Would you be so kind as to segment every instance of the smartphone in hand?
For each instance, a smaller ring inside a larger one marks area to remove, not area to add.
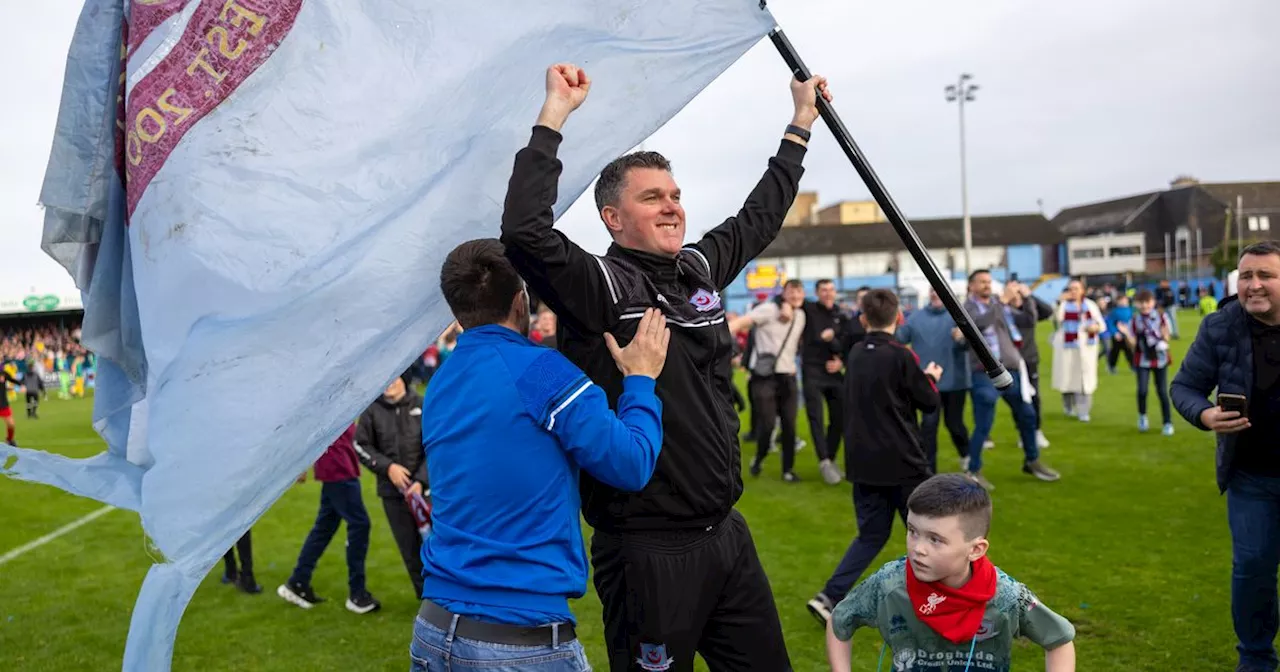
[[[1217,396],[1218,406],[1224,411],[1230,412],[1233,411],[1240,413],[1240,417],[1247,417],[1248,405],[1248,400],[1244,395],[1220,393]]]

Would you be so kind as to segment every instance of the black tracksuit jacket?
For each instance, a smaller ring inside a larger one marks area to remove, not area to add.
[[[553,210],[563,165],[555,155],[563,138],[557,131],[535,126],[529,144],[517,153],[503,213],[501,239],[508,255],[533,291],[557,313],[561,330],[560,350],[606,392],[615,407],[624,379],[601,336],[608,331],[624,346],[630,342],[646,307],[661,308],[672,333],[665,368],[657,380],[656,392],[663,405],[663,445],[653,477],[640,493],[621,492],[583,473],[580,478],[584,517],[596,530],[619,531],[698,528],[720,523],[743,493],[738,439],[739,421],[732,404],[732,360],[735,342],[727,327],[719,293],[774,240],[797,193],[806,147],[785,139],[740,211],[672,258],[611,246],[604,256],[590,255],[553,228]]]
[[[850,482],[880,486],[917,484],[932,476],[931,467],[920,442],[917,412],[932,412],[941,401],[935,383],[921,371],[919,358],[891,335],[881,331],[871,331],[848,355],[847,368],[856,373],[845,378],[845,405],[846,476]]]

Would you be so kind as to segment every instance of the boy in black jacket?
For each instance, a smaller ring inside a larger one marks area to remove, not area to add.
[[[368,408],[359,419],[354,447],[362,463],[379,477],[377,488],[389,525],[412,581],[417,599],[421,599],[423,584],[421,550],[422,541],[417,524],[405,498],[412,491],[427,497],[429,491],[421,424],[422,398],[408,389],[402,376],[391,381],[381,397]]]
[[[936,384],[943,370],[932,361],[922,370],[917,356],[894,338],[900,312],[897,295],[886,289],[874,289],[863,296],[859,320],[868,333],[848,354],[846,369],[854,374],[846,376],[844,391],[845,413],[846,476],[853,485],[853,497],[858,533],[824,589],[808,602],[808,610],[825,628],[833,607],[844,597],[889,540],[895,513],[906,521],[908,499],[916,487],[934,474],[920,440],[917,412],[931,412],[940,405]]]

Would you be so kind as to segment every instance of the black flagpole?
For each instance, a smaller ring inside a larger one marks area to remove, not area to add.
[[[999,389],[1008,388],[1013,382],[1012,376],[1000,362],[995,359],[987,343],[968,314],[953,295],[949,282],[945,280],[911,225],[888,193],[830,103],[818,95],[817,106],[820,114],[902,241],[937,293],[981,362],[992,382]],[[797,79],[804,82],[812,75],[781,29],[776,27],[770,34],[770,38]]]

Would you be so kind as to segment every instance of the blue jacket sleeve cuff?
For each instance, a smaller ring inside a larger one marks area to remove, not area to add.
[[[656,386],[655,379],[645,376],[635,375],[625,376],[623,383],[623,393],[654,394]]]

